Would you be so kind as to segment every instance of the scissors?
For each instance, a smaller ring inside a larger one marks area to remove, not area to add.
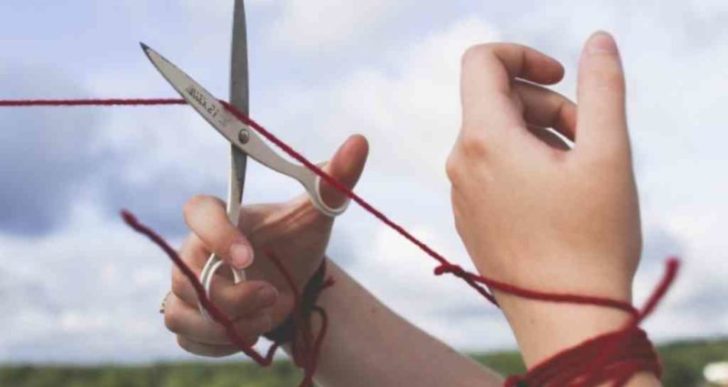
[[[224,107],[220,101],[180,69],[147,45],[140,43],[143,50],[152,63],[162,75],[182,97],[192,107],[231,143],[231,164],[227,205],[227,215],[231,223],[237,227],[245,179],[247,156],[272,169],[296,180],[302,184],[314,206],[322,213],[334,218],[344,212],[349,204],[348,200],[339,207],[330,207],[322,199],[320,177],[301,165],[295,164],[283,158],[268,146],[249,126],[238,119]],[[241,113],[247,115],[249,111],[249,95],[246,26],[243,0],[236,0],[234,6],[230,93],[230,103]],[[200,280],[209,299],[211,286],[214,275],[224,263],[218,255],[213,253],[206,263],[200,275]],[[235,285],[245,280],[245,271],[231,268]],[[200,304],[201,315],[209,319],[207,312]]]

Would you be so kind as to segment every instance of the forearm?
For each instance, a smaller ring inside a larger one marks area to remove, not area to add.
[[[575,346],[591,338],[610,332],[616,331],[623,327],[630,317],[626,312],[600,307],[584,305],[558,304],[539,301],[526,300],[506,295],[498,295],[499,302],[515,334],[525,362],[529,369],[557,353],[564,350]],[[659,380],[652,374],[644,372],[635,375],[626,386],[634,387],[661,386]]]
[[[321,386],[393,386],[412,385],[425,387],[430,386],[500,386],[503,380],[493,372],[457,352],[400,317],[380,302],[375,297],[332,262],[328,266],[328,274],[334,278],[335,285],[321,294],[318,304],[324,308],[329,318],[329,325],[319,357],[316,379]]]

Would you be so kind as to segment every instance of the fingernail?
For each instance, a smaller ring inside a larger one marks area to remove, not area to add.
[[[270,286],[265,286],[257,291],[258,293],[258,298],[261,306],[270,306],[275,303],[276,299],[277,299],[278,293],[276,289]]]
[[[618,52],[617,46],[612,36],[608,33],[603,31],[599,31],[592,35],[587,44],[587,50],[589,54],[614,54]]]
[[[252,263],[253,259],[253,252],[248,245],[241,243],[234,243],[230,249],[231,261],[233,267],[237,269],[244,269]]]

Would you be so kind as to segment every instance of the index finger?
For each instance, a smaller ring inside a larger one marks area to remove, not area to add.
[[[463,110],[463,122],[492,127],[508,127],[524,125],[518,106],[513,103],[511,83],[516,77],[540,84],[552,84],[560,81],[564,74],[564,68],[558,61],[534,49],[519,44],[492,43],[470,47],[462,57],[461,82],[461,98]],[[471,125],[464,125],[465,129]]]
[[[191,231],[197,235],[210,250],[217,254],[228,264],[237,269],[246,269],[253,261],[254,250],[249,240],[230,222],[223,202],[216,198],[203,195],[197,195],[188,201],[184,207],[184,218]]]

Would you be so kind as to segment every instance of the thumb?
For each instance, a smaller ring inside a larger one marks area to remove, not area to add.
[[[368,154],[368,143],[365,137],[359,135],[355,135],[350,137],[342,144],[329,162],[324,166],[323,170],[347,187],[353,188],[359,179],[364,168]],[[347,198],[334,187],[321,179],[321,195],[324,202],[329,206],[334,208],[343,205]]]
[[[624,75],[620,57],[617,46],[612,36],[605,32],[600,31],[593,34],[586,43],[581,56],[578,81],[577,150],[580,141],[589,152],[595,151],[600,148],[613,150],[628,145],[625,110],[625,88]]]

